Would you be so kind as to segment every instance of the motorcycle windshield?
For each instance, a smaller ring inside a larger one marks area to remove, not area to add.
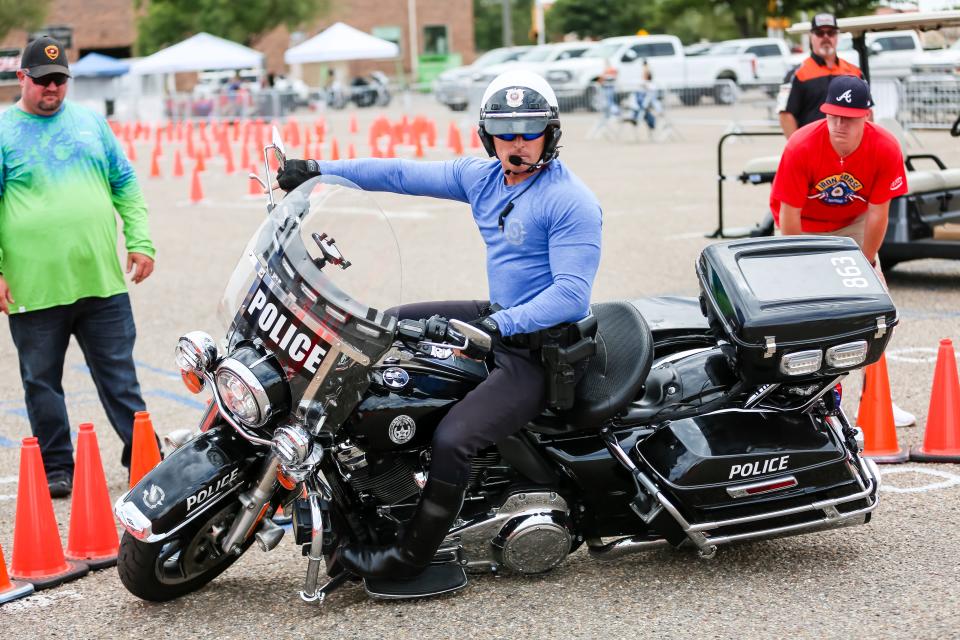
[[[286,195],[254,233],[231,276],[218,307],[218,316],[225,329],[230,352],[243,343],[257,343],[276,357],[289,382],[294,406],[302,418],[314,421],[324,414],[331,428],[349,412],[368,384],[367,371],[392,344],[396,320],[388,311],[402,300],[402,267],[399,246],[390,223],[371,196],[349,181],[329,175],[309,180]]]

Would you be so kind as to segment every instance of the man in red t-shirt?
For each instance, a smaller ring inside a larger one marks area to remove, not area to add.
[[[908,193],[905,171],[899,143],[890,133],[868,121],[872,101],[867,84],[856,76],[837,76],[830,83],[826,100],[820,108],[827,118],[799,128],[788,141],[774,179],[770,204],[775,220],[784,235],[813,234],[847,236],[855,240],[869,261],[877,268],[877,253],[886,232],[890,199]]]
[[[872,101],[868,85],[858,77],[838,75],[830,82],[826,99],[820,108],[827,118],[801,127],[789,138],[774,179],[770,203],[773,216],[783,235],[817,234],[849,237],[854,239],[882,279],[877,254],[885,235],[891,198],[908,193],[903,159],[899,144],[890,133],[868,121]],[[915,416],[893,404],[896,426],[906,426],[915,422]]]

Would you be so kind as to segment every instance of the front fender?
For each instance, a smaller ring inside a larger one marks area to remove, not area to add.
[[[202,433],[177,449],[152,470],[135,486],[117,500],[114,506],[114,514],[126,531],[137,538],[151,543],[163,540],[244,486],[256,468],[253,463],[265,454],[266,450],[256,449],[229,429],[220,427]]]

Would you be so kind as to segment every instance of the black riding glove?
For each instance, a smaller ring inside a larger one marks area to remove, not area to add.
[[[495,340],[501,339],[500,329],[497,323],[492,317],[488,315],[468,323],[480,329],[488,334]]]
[[[284,166],[277,174],[277,180],[281,189],[288,192],[296,188],[308,180],[321,174],[318,164],[315,160],[286,159]]]

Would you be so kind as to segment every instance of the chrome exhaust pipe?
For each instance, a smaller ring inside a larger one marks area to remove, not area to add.
[[[652,539],[636,536],[627,536],[604,544],[600,538],[591,538],[587,540],[588,551],[591,557],[600,561],[613,561],[632,554],[649,551],[670,546],[666,539]]]
[[[255,539],[262,551],[266,552],[275,548],[284,536],[285,530],[269,518],[264,518],[258,531],[255,535]]]

